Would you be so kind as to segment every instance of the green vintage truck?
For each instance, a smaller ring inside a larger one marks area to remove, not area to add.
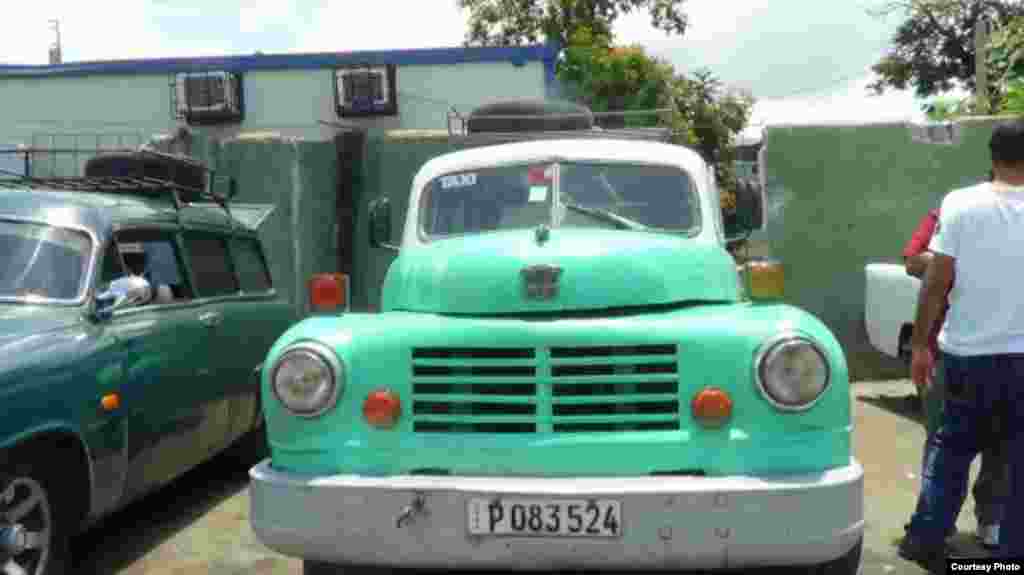
[[[738,266],[729,254],[714,173],[698,154],[685,147],[610,137],[505,143],[449,153],[426,162],[414,178],[400,248],[389,245],[390,202],[379,199],[371,209],[371,245],[401,250],[385,278],[380,313],[326,313],[297,323],[274,344],[264,363],[261,395],[272,456],[251,470],[251,523],[260,540],[280,553],[304,559],[305,573],[330,573],[354,568],[533,569],[688,569],[783,566],[820,573],[853,574],[858,570],[863,532],[863,469],[852,455],[849,386],[843,350],[822,322],[781,301],[781,266],[770,261]],[[737,208],[748,228],[763,226],[763,202],[741,197]],[[318,278],[312,300],[334,307],[345,294],[327,278]]]

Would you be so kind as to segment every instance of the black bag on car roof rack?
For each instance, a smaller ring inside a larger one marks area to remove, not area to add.
[[[478,107],[472,111],[466,123],[467,133],[503,133],[589,130],[594,129],[594,116],[589,108],[567,101],[535,99],[516,99],[498,101]]]
[[[149,178],[172,182],[184,187],[200,191],[205,189],[207,169],[203,165],[188,158],[150,152],[140,151],[136,152],[117,152],[101,154],[90,159],[85,165],[84,174],[86,178],[108,177],[123,178]]]

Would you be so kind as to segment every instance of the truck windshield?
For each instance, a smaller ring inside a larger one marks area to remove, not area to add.
[[[62,300],[75,300],[81,292],[90,261],[91,241],[86,234],[64,228],[26,222],[0,221],[0,299],[29,301]]]
[[[554,227],[590,227],[632,230],[649,230],[691,234],[700,230],[700,213],[696,187],[688,174],[675,167],[619,163],[594,163],[566,162],[555,164],[547,163],[489,168],[440,176],[427,185],[421,205],[421,223],[424,233],[429,237],[460,235],[500,230],[532,228],[544,224]]]

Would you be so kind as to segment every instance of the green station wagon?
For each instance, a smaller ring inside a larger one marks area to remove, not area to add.
[[[607,138],[551,138],[451,152],[425,163],[414,179],[398,257],[386,273],[380,312],[322,315],[301,321],[275,342],[264,363],[261,388],[271,456],[251,470],[251,523],[260,540],[281,553],[304,559],[305,573],[324,573],[359,566],[459,569],[694,569],[775,566],[850,575],[858,570],[863,532],[863,468],[852,456],[849,384],[843,351],[832,333],[814,316],[781,302],[781,267],[770,260],[738,267],[729,253],[713,170],[695,152],[681,146]],[[389,204],[379,199],[371,210],[371,244],[388,248]],[[762,201],[741,201],[740,213],[763,227]]]
[[[267,349],[297,318],[292,306],[275,294],[255,229],[218,209],[188,203],[211,196],[173,182],[138,173],[134,177],[0,178],[0,404],[0,572],[7,574],[52,575],[71,571],[67,542],[70,535],[213,456],[261,424],[257,373]],[[179,160],[157,157],[157,164],[184,163]]]

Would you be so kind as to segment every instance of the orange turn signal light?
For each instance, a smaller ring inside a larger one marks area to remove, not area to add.
[[[103,410],[106,411],[113,411],[119,409],[121,404],[119,395],[115,393],[111,393],[103,396],[100,403]]]
[[[310,304],[314,311],[334,311],[340,309],[347,310],[349,304],[348,295],[349,279],[346,274],[338,273],[323,273],[313,275],[309,281],[308,287]]]
[[[388,390],[376,390],[369,394],[363,404],[363,414],[367,422],[372,426],[385,429],[393,427],[397,422],[401,413],[401,403],[398,395]]]
[[[784,292],[784,272],[781,262],[774,260],[758,260],[746,263],[744,267],[746,288],[750,298],[756,300],[777,300],[782,299]]]
[[[733,404],[732,400],[728,393],[718,388],[705,388],[694,397],[691,408],[694,417],[704,425],[712,427],[717,427],[723,424],[731,417]]]

